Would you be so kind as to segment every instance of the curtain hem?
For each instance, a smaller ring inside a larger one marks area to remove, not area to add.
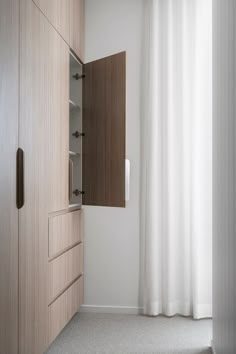
[[[191,317],[196,320],[204,319],[208,318],[212,318],[212,305],[210,304],[202,304],[194,305],[194,309],[192,310],[189,304],[189,303],[182,304],[178,304],[177,302],[168,303],[165,307],[165,311],[159,302],[155,302],[144,306],[144,310],[143,314],[147,316],[153,317],[162,316],[170,317],[177,316]]]

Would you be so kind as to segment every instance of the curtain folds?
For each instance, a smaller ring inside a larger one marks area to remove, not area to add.
[[[211,0],[145,0],[145,21],[143,77],[143,90],[142,105],[143,109],[142,130],[142,201],[141,220],[143,244],[143,293],[145,314],[154,316],[164,314],[168,316],[179,314],[196,318],[211,317],[212,313],[212,35]]]

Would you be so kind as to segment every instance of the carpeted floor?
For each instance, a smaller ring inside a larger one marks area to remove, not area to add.
[[[76,315],[48,350],[47,354],[109,354],[132,354],[136,353],[169,354],[211,354],[210,344],[212,337],[211,320],[194,321],[183,317],[175,317],[168,319],[164,317],[150,318],[142,316],[82,313]]]

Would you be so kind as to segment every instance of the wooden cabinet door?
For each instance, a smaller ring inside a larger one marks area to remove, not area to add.
[[[69,23],[70,19],[70,0],[33,0],[34,2],[48,19],[50,22],[60,34],[64,39],[67,43],[69,43],[70,29]]]
[[[32,1],[21,0],[20,33],[21,37],[20,46],[20,106],[19,145],[24,150],[25,204],[19,212],[19,337],[19,354],[41,354],[46,350],[48,343],[48,213],[54,209],[65,209],[68,205],[68,144],[67,139],[69,134],[68,125],[68,105],[69,93],[67,93],[69,72],[69,48],[63,40]]]
[[[19,55],[18,51],[19,45],[19,0],[1,0],[0,5],[0,110],[0,204],[0,305],[0,354],[16,354],[18,349],[18,211],[16,205],[16,153],[18,145],[18,77]]]
[[[83,94],[83,130],[85,134],[83,138],[83,204],[89,205],[125,207],[125,126],[126,78],[126,58],[125,51],[84,65]]]
[[[84,58],[84,0],[69,0],[70,4],[70,46],[72,49],[83,62]]]

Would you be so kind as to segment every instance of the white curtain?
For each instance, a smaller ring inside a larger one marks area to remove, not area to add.
[[[192,316],[197,319],[212,316],[212,310],[212,33],[211,0],[145,0],[145,24],[143,80],[142,157],[142,209],[141,216],[144,251],[143,263],[144,267],[144,314],[155,316],[159,314]]]

